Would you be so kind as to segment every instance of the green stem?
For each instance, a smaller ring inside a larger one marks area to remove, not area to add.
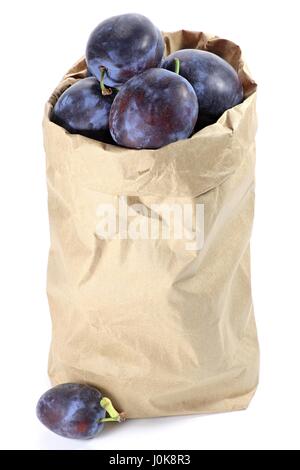
[[[109,422],[116,422],[116,420],[112,418],[103,418],[98,421],[102,423]]]
[[[103,397],[100,402],[101,407],[104,408],[106,412],[109,416],[108,418],[104,418],[99,421],[101,422],[121,422],[125,420],[125,416],[124,412],[120,413],[114,408],[110,399],[106,397]]]
[[[100,66],[100,84],[101,92],[103,96],[111,95],[112,93],[112,89],[105,86],[104,81],[105,74],[106,72],[106,68],[102,66]]]
[[[175,67],[175,73],[178,74],[179,74],[180,70],[180,60],[177,58],[174,59]]]

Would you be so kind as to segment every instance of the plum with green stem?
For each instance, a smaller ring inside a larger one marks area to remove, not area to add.
[[[110,88],[105,95],[103,93],[104,88],[103,79],[103,72],[102,79],[100,84],[95,77],[87,77],[76,82],[64,91],[57,101],[51,113],[51,120],[71,133],[79,134],[97,140],[110,143],[112,142],[109,130],[109,114],[116,92]]]
[[[226,61],[217,55],[210,52],[194,49],[182,49],[171,54],[165,58],[162,64],[162,68],[173,71],[175,67],[175,59],[180,59],[180,75],[187,79],[193,87],[197,95],[199,107],[199,115],[197,128],[201,128],[208,124],[214,123],[225,111],[241,103],[243,99],[243,88],[239,77],[235,69]]]
[[[55,433],[64,437],[76,439],[89,439],[94,437],[102,431],[105,422],[119,422],[124,421],[125,417],[124,413],[118,413],[113,406],[109,398],[103,397],[101,392],[95,388],[84,384],[67,383],[58,385],[49,390],[39,399],[36,412],[39,419],[48,429]]]
[[[89,71],[100,81],[101,69],[103,66],[106,72],[105,79],[105,85],[118,88],[128,80],[137,74],[141,73],[147,69],[160,66],[162,60],[164,48],[164,43],[161,32],[158,29],[149,19],[142,15],[131,13],[112,17],[100,23],[91,34],[88,41],[86,51],[86,60]]]

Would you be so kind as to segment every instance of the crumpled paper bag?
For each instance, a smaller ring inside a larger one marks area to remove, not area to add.
[[[242,60],[240,48],[230,41],[191,31],[179,31],[165,34],[166,54],[182,48],[198,48],[214,52],[230,62],[238,72],[244,87],[245,101],[227,112],[214,124],[193,135],[190,139],[176,142],[158,150],[133,150],[102,143],[69,133],[49,120],[49,114],[59,95],[75,81],[86,76],[86,64],[82,58],[65,76],[47,103],[43,124],[47,166],[51,239],[48,270],[48,295],[53,327],[49,372],[52,383],[83,382],[98,387],[132,418],[228,411],[247,408],[258,384],[259,352],[251,295],[249,244],[253,219],[256,115],[255,108],[256,86]],[[117,209],[120,195],[137,222],[146,215],[133,211],[137,203],[147,208],[154,203],[204,205],[204,243],[200,250],[186,250],[186,241],[178,239],[105,239],[97,234],[98,212],[100,204],[113,204]]]

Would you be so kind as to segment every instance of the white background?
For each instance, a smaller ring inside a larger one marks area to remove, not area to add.
[[[5,449],[295,449],[300,449],[299,423],[300,417],[300,383],[299,374],[300,344],[299,208],[300,190],[299,176],[300,100],[300,52],[298,1],[270,1],[218,0],[150,1],[115,0],[111,2],[72,0],[12,0],[0,2],[1,83],[0,88],[0,192],[1,253],[0,334],[0,395],[0,448]],[[254,77],[259,84],[257,154],[257,202],[252,247],[254,301],[261,348],[261,384],[248,411],[231,414],[130,421],[122,425],[110,425],[97,439],[87,442],[70,441],[51,434],[35,418],[35,406],[39,397],[49,386],[47,375],[47,358],[51,329],[45,289],[47,256],[49,244],[45,171],[45,160],[42,143],[41,121],[44,103],[66,70],[83,54],[89,33],[101,19],[124,12],[140,12],[147,16],[163,30],[191,29],[210,32],[232,40],[241,46]]]

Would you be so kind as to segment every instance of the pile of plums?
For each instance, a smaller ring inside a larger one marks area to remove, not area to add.
[[[237,73],[229,63],[213,53],[195,49],[180,49],[163,59],[164,42],[160,31],[145,17],[139,14],[125,14],[110,18],[99,24],[90,36],[86,49],[87,77],[78,81],[66,90],[60,97],[53,108],[51,120],[71,133],[77,133],[103,142],[114,143],[124,147],[139,149],[147,148],[155,149],[176,141],[187,138],[204,127],[217,121],[226,110],[242,102],[243,98],[243,88]]]

